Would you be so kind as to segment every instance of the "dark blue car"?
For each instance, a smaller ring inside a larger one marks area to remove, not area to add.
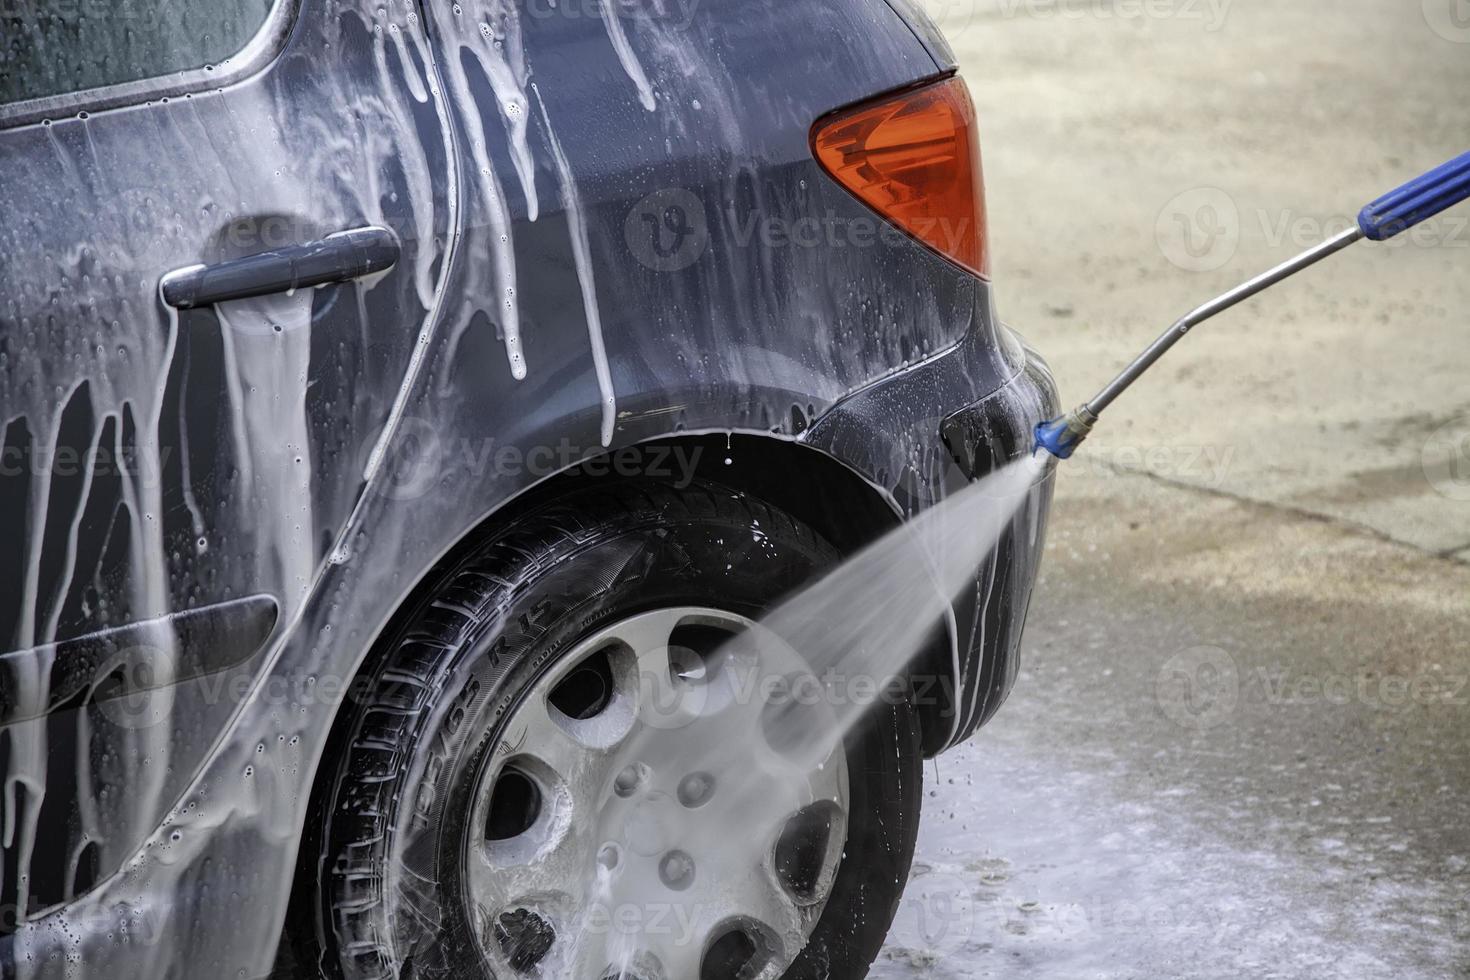
[[[0,892],[0,953],[6,977],[569,977],[576,978],[862,977],[879,949],[905,883],[919,816],[923,760],[972,735],[1009,693],[1051,490],[1043,478],[905,674],[821,768],[758,791],[785,808],[781,821],[744,825],[745,848],[713,847],[698,826],[757,794],[730,771],[679,769],[680,698],[720,669],[716,656],[777,601],[960,487],[1028,451],[1032,429],[1058,408],[1046,365],[999,322],[992,303],[976,121],[947,47],[908,0],[12,0],[0,7]],[[615,873],[644,876],[658,903],[599,911],[581,883]],[[738,746],[753,760],[780,750],[764,743]]]

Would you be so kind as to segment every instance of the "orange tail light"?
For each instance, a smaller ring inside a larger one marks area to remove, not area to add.
[[[989,278],[989,260],[982,170],[974,108],[963,80],[953,77],[829,115],[818,121],[812,132],[813,154],[828,173],[854,195],[911,236],[977,276]]]

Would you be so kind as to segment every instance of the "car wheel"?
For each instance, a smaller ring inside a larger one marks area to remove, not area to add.
[[[918,724],[906,697],[882,698],[843,739],[825,699],[789,696],[813,667],[756,623],[765,609],[838,561],[835,550],[810,529],[768,504],[715,484],[697,483],[681,491],[652,483],[590,487],[527,514],[450,570],[374,663],[367,695],[348,718],[339,762],[321,799],[316,907],[322,964],[346,977],[540,977],[576,980],[696,980],[863,977],[882,944],[906,882],[917,827],[922,771]],[[822,731],[831,751],[810,752]],[[806,727],[786,725],[795,709]]]

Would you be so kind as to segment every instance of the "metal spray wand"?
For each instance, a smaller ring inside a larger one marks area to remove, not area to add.
[[[1360,211],[1356,226],[1213,299],[1182,317],[1090,400],[1064,416],[1041,424],[1036,431],[1037,446],[1060,459],[1067,459],[1092,431],[1103,411],[1183,337],[1197,325],[1363,239],[1385,241],[1470,197],[1470,151],[1378,199]]]

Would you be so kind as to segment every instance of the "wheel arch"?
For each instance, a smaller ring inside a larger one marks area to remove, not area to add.
[[[775,505],[819,532],[846,558],[903,523],[902,510],[895,498],[833,455],[800,440],[763,433],[739,432],[705,432],[657,437],[638,444],[640,460],[655,460],[657,450],[669,450],[663,467],[675,482],[696,477],[725,485]],[[395,616],[395,622],[409,611],[459,557],[507,523],[591,482],[629,478],[613,472],[592,472],[593,467],[582,462],[520,492],[464,534],[450,553],[421,579]],[[926,757],[942,751],[952,734],[954,706],[948,702],[955,687],[954,638],[948,625],[940,629],[915,662],[915,671],[946,680],[932,685],[938,696],[925,696],[916,704]]]
[[[846,557],[903,523],[898,503],[892,497],[832,455],[794,439],[742,431],[662,436],[637,444],[642,459],[650,459],[649,450],[668,449],[668,458],[683,461],[670,467],[674,483],[700,477],[748,493],[782,509],[817,531]],[[460,535],[455,544],[421,574],[389,616],[355,669],[354,681],[370,672],[377,656],[465,556],[506,525],[548,503],[597,481],[627,480],[630,476],[581,462],[521,490]],[[924,699],[917,707],[926,757],[941,750],[950,735],[952,706],[939,699]],[[915,662],[918,671],[938,677],[953,676],[953,636],[942,628]],[[353,702],[348,698],[335,705],[329,740],[312,776],[312,796],[315,801],[340,747],[341,733]],[[935,687],[943,692],[954,688],[939,683]]]
[[[671,455],[681,449],[689,469],[676,468],[674,480],[696,478],[717,482],[765,500],[815,529],[846,557],[903,522],[896,500],[838,459],[801,441],[765,434],[719,432],[661,437],[638,444],[639,450],[667,449]],[[377,659],[458,564],[488,538],[526,514],[595,482],[630,479],[629,475],[597,471],[583,461],[517,493],[461,535],[453,547],[421,575],[392,612],[358,664],[353,681],[369,676]],[[312,775],[311,799],[298,858],[284,945],[298,957],[313,950],[316,910],[310,885],[321,871],[317,833],[331,775],[349,732],[353,698],[337,703],[328,741]],[[952,707],[929,700],[915,706],[925,756],[941,750],[950,734]],[[953,636],[942,628],[916,662],[919,670],[940,676],[953,673]]]

